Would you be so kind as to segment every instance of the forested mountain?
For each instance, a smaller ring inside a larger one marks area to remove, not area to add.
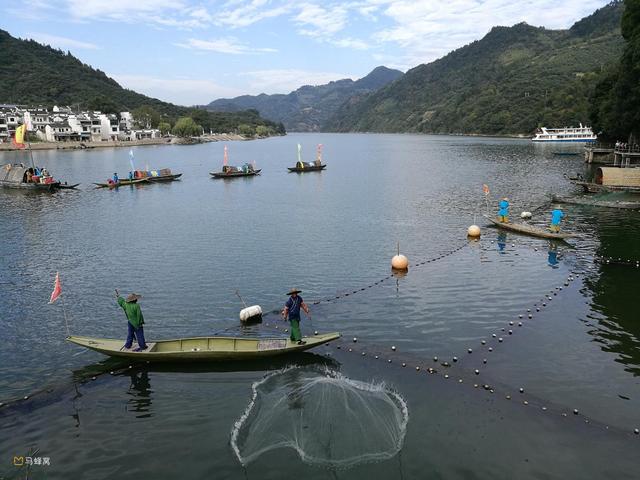
[[[629,143],[640,143],[640,0],[625,0],[625,9],[621,23],[623,36],[626,42],[620,61],[613,66],[608,73],[597,85],[592,104],[592,120],[596,129],[603,132],[603,137],[613,140],[631,141]],[[631,134],[634,138],[629,140]]]
[[[219,99],[210,103],[206,108],[213,111],[234,111],[248,109],[255,109],[264,117],[277,122],[282,122],[288,131],[316,131],[320,130],[329,117],[346,101],[352,97],[375,91],[402,76],[402,72],[381,66],[375,69],[366,76],[356,81],[345,79],[318,86],[304,86],[288,94],[262,94],[255,96],[247,95],[229,99]]]
[[[124,88],[103,72],[83,63],[72,55],[31,40],[14,39],[7,31],[0,30],[0,103],[27,105],[67,105],[80,109],[100,110],[107,113],[115,113],[123,111],[133,111],[141,107],[151,108],[162,121],[172,124],[180,117],[193,117],[201,127],[218,132],[229,132],[237,130],[241,126],[255,130],[257,126],[261,126],[273,132],[283,132],[283,126],[263,119],[254,111],[231,113],[213,113],[176,105],[146,96]]]
[[[434,62],[421,65],[409,71],[401,78],[374,93],[348,101],[325,125],[327,131],[422,132],[437,133],[518,134],[532,132],[539,126],[555,127],[589,122],[590,98],[597,82],[609,65],[619,58],[625,44],[619,28],[623,7],[622,1],[615,1],[576,23],[569,30],[550,30],[521,23],[511,27],[495,27],[483,38],[457,50]]]

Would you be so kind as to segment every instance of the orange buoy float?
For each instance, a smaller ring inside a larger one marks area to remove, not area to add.
[[[475,225],[472,225],[468,227],[468,232],[467,230],[468,237],[476,238],[481,236],[481,230],[479,226]]]
[[[408,270],[409,262],[406,256],[400,254],[399,249],[399,241],[398,243],[398,251],[397,255],[393,257],[391,261],[391,265],[393,270],[405,271]]]

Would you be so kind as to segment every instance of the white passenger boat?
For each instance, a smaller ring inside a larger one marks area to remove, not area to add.
[[[535,142],[595,142],[597,138],[590,127],[584,126],[581,123],[579,127],[567,127],[554,129],[542,127],[531,140]]]

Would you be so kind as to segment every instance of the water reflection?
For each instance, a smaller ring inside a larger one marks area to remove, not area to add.
[[[131,396],[128,402],[127,411],[137,412],[136,418],[148,418],[152,416],[151,409],[152,401],[151,396],[152,392],[148,372],[145,370],[141,371],[133,371],[129,373],[131,383],[127,394]]]
[[[548,259],[547,261],[549,266],[555,269],[559,268],[559,260],[557,248],[557,244],[551,241],[548,244]]]
[[[502,231],[500,231],[497,236],[497,243],[498,251],[502,254],[506,253],[505,250],[507,240],[507,236],[506,232]]]

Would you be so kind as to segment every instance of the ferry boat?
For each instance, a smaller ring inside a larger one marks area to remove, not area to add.
[[[579,127],[567,127],[555,129],[541,127],[531,141],[538,142],[594,142],[598,139],[590,127],[584,126],[581,123]]]

